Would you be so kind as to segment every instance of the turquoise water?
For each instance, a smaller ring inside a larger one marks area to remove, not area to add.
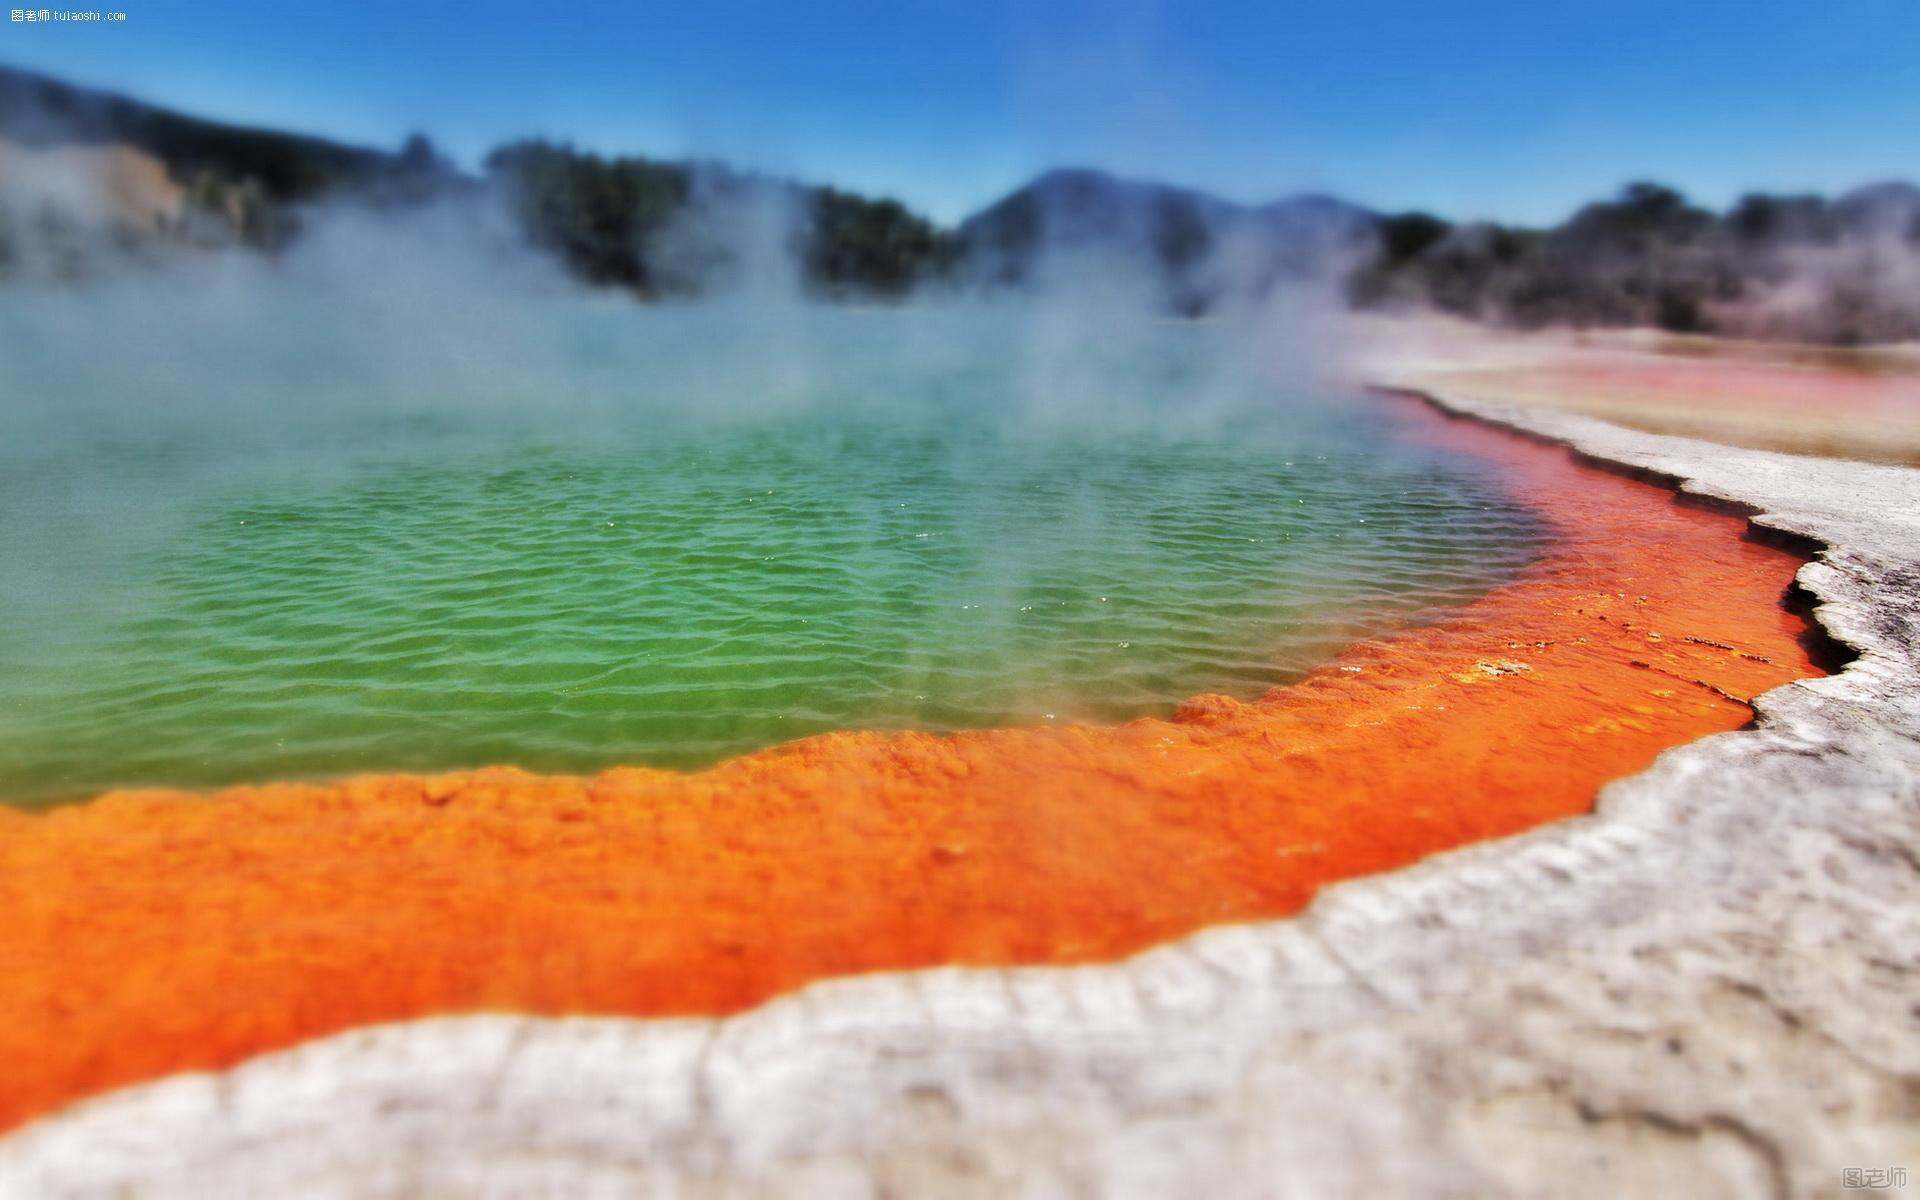
[[[282,347],[253,348],[229,374],[191,362],[160,378],[119,364],[17,366],[13,395],[67,387],[85,403],[16,405],[0,510],[0,797],[39,803],[136,783],[206,786],[241,780],[505,762],[572,772],[625,762],[687,767],[836,726],[950,728],[1164,713],[1196,691],[1251,695],[1288,680],[1349,641],[1475,596],[1534,557],[1542,534],[1482,464],[1407,443],[1387,402],[1274,376],[1205,327],[1142,324],[1118,338],[1097,327],[1038,344],[1028,323],[908,314],[807,315],[805,328],[739,329],[710,316],[586,309],[547,362],[512,358],[497,380],[417,363],[302,368]]]

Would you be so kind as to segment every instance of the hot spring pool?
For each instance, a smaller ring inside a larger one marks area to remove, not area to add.
[[[1342,645],[1481,594],[1537,556],[1544,535],[1480,461],[1400,439],[1391,405],[1265,369],[1241,332],[1169,323],[1057,326],[1046,319],[918,312],[729,316],[596,305],[485,352],[414,347],[318,317],[295,334],[235,336],[218,318],[180,318],[172,359],[78,362],[15,356],[0,499],[0,797],[34,804],[130,785],[178,785],[509,762],[552,772],[628,763],[688,767],[832,727],[956,728],[1162,714],[1199,691],[1251,696],[1292,678]]]

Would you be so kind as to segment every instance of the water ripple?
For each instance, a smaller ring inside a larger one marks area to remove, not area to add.
[[[422,445],[369,462],[346,457],[267,484],[187,477],[174,483],[188,518],[119,561],[115,617],[45,605],[0,631],[0,794],[32,799],[136,783],[190,784],[365,769],[429,769],[503,760],[572,771],[626,761],[685,766],[835,726],[939,728],[1164,712],[1185,695],[1214,689],[1250,695],[1285,681],[1352,638],[1477,595],[1537,554],[1541,531],[1475,464],[1392,451],[1378,415],[1322,421],[1296,443],[1269,437],[1012,438],[959,412],[931,432],[918,423],[798,416],[788,425],[531,450],[515,443]],[[22,532],[0,517],[0,550]]]

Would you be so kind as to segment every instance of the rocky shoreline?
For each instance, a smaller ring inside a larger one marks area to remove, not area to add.
[[[1594,814],[1436,856],[1408,869],[1331,886],[1298,918],[1213,929],[1112,966],[907,972],[828,981],[725,1021],[457,1016],[358,1030],[210,1075],[182,1076],[122,1091],[29,1126],[0,1143],[0,1196],[285,1194],[1002,1194],[1837,1195],[1846,1169],[1920,1168],[1920,607],[1920,471],[1739,449],[1627,430],[1569,413],[1504,406],[1427,388],[1439,408],[1566,444],[1576,453],[1675,487],[1683,497],[1747,510],[1755,534],[1822,548],[1798,577],[1825,632],[1856,656],[1839,674],[1787,684],[1756,699],[1756,727],[1668,750],[1647,771],[1605,787]]]

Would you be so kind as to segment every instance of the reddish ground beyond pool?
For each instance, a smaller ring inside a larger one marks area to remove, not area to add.
[[[390,776],[236,789],[213,796],[126,792],[42,815],[0,811],[0,1128],[120,1084],[211,1066],[364,1023],[478,1009],[651,1015],[731,1012],[823,976],[942,963],[1071,963],[1114,958],[1210,924],[1293,913],[1323,884],[1587,810],[1600,784],[1643,767],[1663,748],[1749,721],[1744,697],[1815,670],[1797,640],[1804,625],[1780,606],[1799,559],[1744,540],[1741,519],[1678,505],[1662,490],[1573,463],[1566,453],[1401,403],[1414,432],[1501,461],[1518,497],[1536,507],[1558,536],[1546,560],[1448,620],[1356,646],[1306,679],[1249,703],[1199,696],[1170,720],[957,734],[834,733],[730,761],[694,775],[619,769],[591,778],[533,776],[504,767],[436,778]]]
[[[1455,370],[1437,380],[1478,397],[1527,405],[1571,409],[1634,428],[1767,449],[1906,464],[1920,464],[1920,373],[1905,363],[1876,370],[1837,367],[1831,360],[1848,361],[1839,350],[1809,363],[1747,362],[1706,354],[1689,357],[1581,349],[1527,365]],[[1732,355],[1724,346],[1714,347],[1718,355]]]

